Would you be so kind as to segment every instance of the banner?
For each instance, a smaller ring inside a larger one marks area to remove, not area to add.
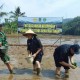
[[[62,21],[62,17],[19,17],[18,20],[19,22],[32,23],[40,23],[41,24],[42,23],[48,23],[46,24],[54,23],[61,23]]]
[[[35,32],[38,33],[51,33],[58,34],[62,32],[62,17],[20,17],[18,18],[18,22],[19,26],[18,24],[19,28],[20,26],[25,27],[22,29],[18,28],[22,31],[20,32],[25,32],[26,30],[31,29]]]

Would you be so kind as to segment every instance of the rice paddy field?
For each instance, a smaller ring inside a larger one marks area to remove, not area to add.
[[[8,53],[11,59],[10,61],[14,68],[14,70],[16,74],[9,74],[9,72],[7,68],[1,60],[0,61],[0,80],[80,80],[80,55],[75,55],[75,57],[78,67],[75,69],[70,69],[70,77],[68,78],[64,78],[64,70],[63,68],[61,69],[62,77],[61,79],[56,79],[55,76],[55,66],[53,57],[53,53],[55,49],[58,46],[56,45],[67,44],[65,43],[70,44],[78,43],[80,46],[80,36],[65,36],[46,34],[45,35],[41,34],[42,35],[38,35],[38,36],[40,39],[43,45],[44,54],[41,65],[42,67],[41,66],[41,71],[40,76],[38,76],[35,74],[33,72],[32,64],[31,64],[26,61],[26,57],[28,56],[27,52],[26,41],[27,43],[27,38],[26,38],[21,35],[16,36],[12,36],[8,35],[7,38],[9,44],[9,48]]]

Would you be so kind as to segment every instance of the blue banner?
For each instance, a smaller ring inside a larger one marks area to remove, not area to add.
[[[19,17],[18,20],[20,22],[24,22],[29,24],[30,23],[41,23],[39,24],[44,23],[49,23],[47,24],[52,23],[62,23],[62,19],[64,18],[60,17]]]

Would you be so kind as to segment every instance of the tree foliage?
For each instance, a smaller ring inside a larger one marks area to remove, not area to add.
[[[11,15],[9,19],[5,19],[5,27],[4,32],[10,34],[19,32],[18,31],[18,17],[20,16],[24,16],[25,12],[21,12],[20,7],[17,7],[14,12],[12,11],[8,14],[12,14]]]
[[[8,14],[6,12],[2,12],[1,10],[3,7],[3,5],[1,5],[0,8],[0,17],[4,17],[3,16]]]
[[[12,11],[10,12],[11,16],[9,17],[17,19],[19,16],[24,16],[25,14],[25,12],[21,12],[20,7],[17,7],[14,12]]]
[[[80,35],[80,16],[79,16],[75,18],[69,22],[68,22],[64,24],[63,25],[63,34],[68,35]]]

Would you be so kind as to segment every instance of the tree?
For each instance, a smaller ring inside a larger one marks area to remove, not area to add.
[[[0,17],[5,16],[3,15],[7,15],[7,13],[5,12],[1,12],[0,10]],[[1,5],[0,8],[1,10],[3,7],[3,5]]]
[[[6,15],[8,14],[5,12],[0,11],[0,18]],[[2,4],[0,7],[0,10],[2,10],[3,6]]]
[[[19,16],[24,16],[25,14],[25,12],[22,13],[20,9],[20,7],[17,7],[14,12],[12,11],[10,12],[11,14],[10,18],[15,18],[17,20]]]
[[[11,15],[8,21],[10,25],[11,26],[11,30],[13,31],[11,31],[12,33],[16,31],[17,33],[18,31],[18,17],[26,15],[25,14],[25,12],[21,12],[20,7],[17,7],[14,12],[12,11],[8,13]],[[10,19],[11,21],[10,23],[9,21]]]
[[[80,16],[79,16],[77,17],[76,17],[72,20],[64,24],[63,25],[63,34],[70,35],[80,35]]]
[[[18,29],[18,17],[20,16],[24,16],[25,12],[22,13],[20,9],[20,7],[17,7],[13,13],[13,11],[9,12],[10,18],[6,18],[5,21],[5,25],[3,26],[5,26],[3,30],[7,33],[11,34],[12,33],[16,33]],[[0,15],[1,19],[3,16],[8,14],[8,13],[0,11]],[[3,6],[2,4],[0,7],[0,10],[2,10]]]

